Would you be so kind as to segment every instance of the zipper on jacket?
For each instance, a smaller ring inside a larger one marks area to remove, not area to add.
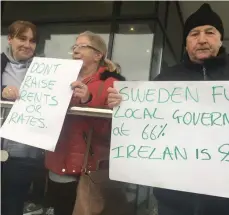
[[[206,72],[206,68],[204,67],[202,68],[204,80],[208,80],[208,77]]]

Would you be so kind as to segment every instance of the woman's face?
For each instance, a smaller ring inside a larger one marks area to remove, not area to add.
[[[33,33],[31,29],[28,29],[27,31],[16,37],[10,38],[12,37],[8,37],[8,42],[12,49],[13,57],[17,60],[26,60],[32,57],[34,54],[36,46],[36,41],[34,40]]]
[[[76,41],[75,45],[73,47],[73,59],[79,59],[83,60],[83,67],[87,67],[91,65],[96,64],[98,65],[102,57],[102,55],[97,49],[92,46],[90,41],[87,36],[79,36]]]

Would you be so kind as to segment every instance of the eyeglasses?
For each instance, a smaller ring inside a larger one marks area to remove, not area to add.
[[[76,50],[77,49],[87,48],[94,49],[92,50],[99,52],[100,53],[102,52],[90,45],[84,44],[80,44],[78,45],[76,44],[72,46],[72,51]]]

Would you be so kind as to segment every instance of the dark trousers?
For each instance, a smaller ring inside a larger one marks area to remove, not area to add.
[[[43,168],[38,169],[34,174],[34,176],[32,182],[32,188],[31,193],[29,193],[28,197],[28,201],[32,202],[36,204],[44,205],[46,204],[45,193],[46,184],[47,178],[47,173],[48,173],[47,169],[44,168]]]
[[[12,158],[5,162],[2,167],[1,182],[1,195],[2,215],[22,215],[23,213],[24,203],[27,199],[29,190],[32,182],[36,176],[39,172],[44,170],[43,162],[34,162],[34,160],[26,159],[12,159]],[[42,188],[43,192],[43,196],[37,197],[41,199],[44,197],[44,188]]]
[[[180,205],[180,207],[174,207],[170,204],[166,204],[165,202],[159,200],[158,203],[158,215],[229,215],[229,200],[228,198],[224,198],[209,196],[200,195],[200,196],[198,204],[195,204],[192,206],[189,204],[186,205],[186,208],[184,205]]]
[[[76,197],[76,191],[78,183],[78,181],[76,182],[77,181],[66,183],[59,183],[49,180],[48,184],[48,188],[47,197],[51,203],[51,204],[54,208],[54,211],[55,215],[72,215],[75,203]]]

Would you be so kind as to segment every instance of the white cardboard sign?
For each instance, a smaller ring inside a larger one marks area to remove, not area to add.
[[[110,178],[114,180],[162,188],[225,197],[229,198],[229,81],[215,82],[203,82],[116,82],[115,86],[123,97],[123,101],[119,107],[115,108],[113,112],[111,145],[110,156]]]
[[[54,151],[57,143],[72,94],[72,90],[70,84],[77,79],[80,70],[82,66],[82,60],[67,60],[51,58],[43,58],[35,57],[32,62],[22,83],[20,89],[20,99],[16,100],[10,112],[1,129],[1,137],[12,140],[17,142],[52,151]]]

